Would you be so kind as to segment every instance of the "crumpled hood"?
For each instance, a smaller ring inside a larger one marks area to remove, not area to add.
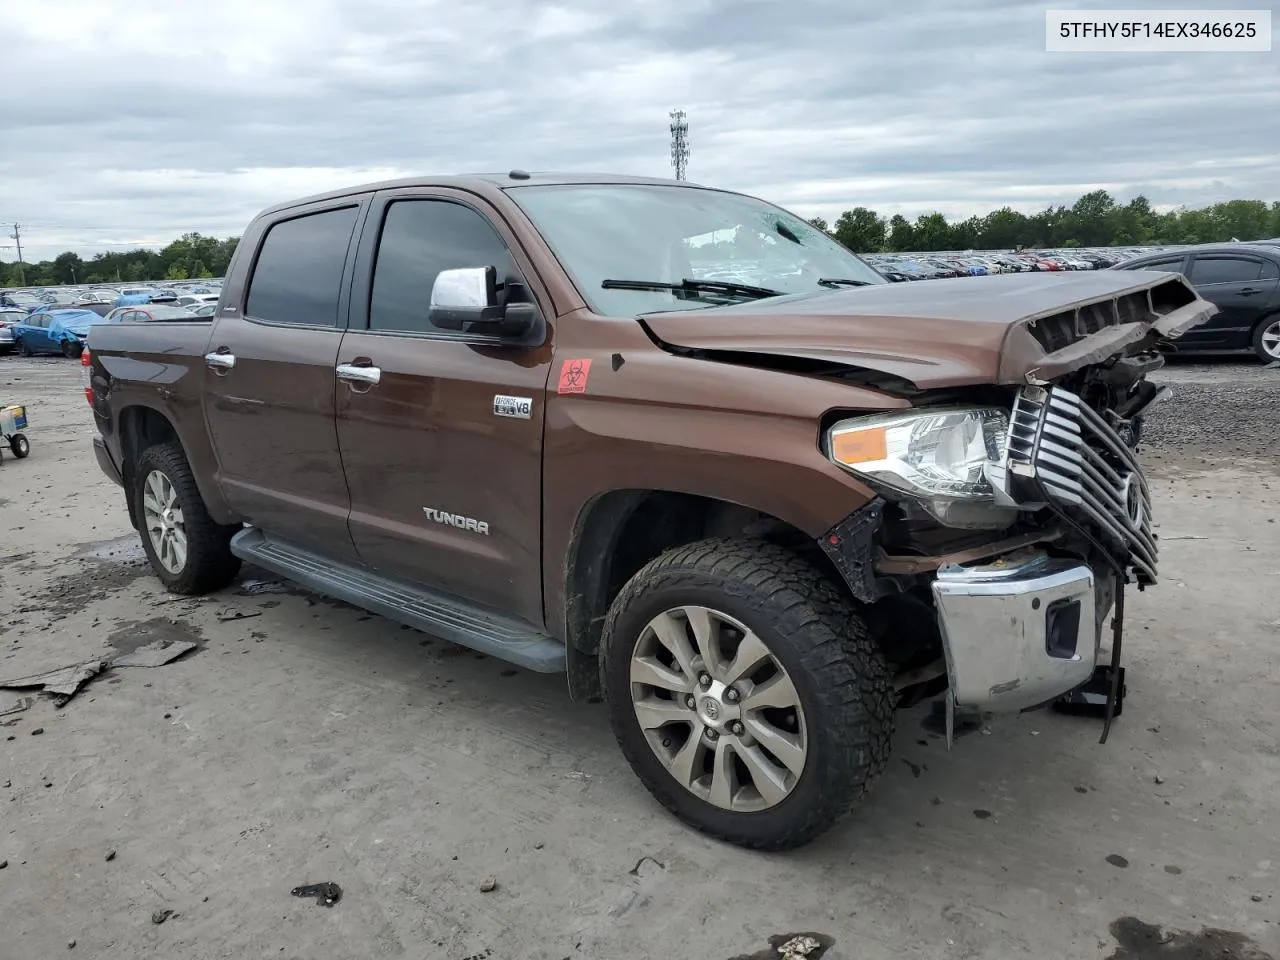
[[[918,389],[1047,380],[1114,355],[1130,345],[1151,337],[1176,337],[1217,312],[1180,275],[1158,272],[1105,270],[1093,272],[1016,274],[897,283],[779,297],[716,308],[648,314],[640,318],[657,340],[668,346],[722,355],[791,357],[873,371],[909,382]]]

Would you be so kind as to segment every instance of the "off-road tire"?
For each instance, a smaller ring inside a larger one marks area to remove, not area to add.
[[[1261,319],[1255,327],[1252,333],[1250,342],[1254,353],[1263,364],[1271,364],[1277,362],[1278,358],[1268,353],[1264,348],[1262,341],[1263,333],[1280,319],[1280,315],[1272,314]]]
[[[23,433],[16,433],[9,438],[9,446],[13,456],[17,459],[22,459],[27,457],[30,452],[30,446],[28,438]]]
[[[170,442],[152,446],[143,452],[134,469],[131,495],[143,547],[154,572],[170,592],[183,595],[201,595],[221,589],[230,584],[238,572],[242,561],[230,551],[230,538],[241,528],[237,525],[220,525],[210,517],[196,484],[189,464],[179,444]],[[146,477],[153,471],[163,472],[173,486],[183,513],[183,526],[187,541],[187,561],[177,574],[170,573],[159,560],[145,526],[143,496]]]
[[[790,552],[761,541],[713,539],[673,549],[646,565],[624,586],[610,607],[601,641],[601,669],[612,729],[631,767],[656,799],[681,820],[718,839],[757,850],[780,850],[801,846],[835,825],[867,791],[888,762],[894,722],[894,700],[890,672],[854,605],[818,569]],[[680,605],[700,605],[726,613],[754,631],[786,669],[800,695],[808,732],[808,758],[793,792],[775,806],[754,813],[725,810],[699,798],[677,782],[650,749],[633,709],[630,685],[630,658],[642,631],[655,615]]]

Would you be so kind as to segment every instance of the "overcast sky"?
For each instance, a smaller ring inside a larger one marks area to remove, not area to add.
[[[755,193],[807,216],[833,217],[860,203],[883,213],[969,215],[1007,204],[1029,211],[1103,186],[1124,199],[1141,191],[1157,205],[1198,204],[1239,197],[1280,200],[1280,52],[1239,54],[1046,54],[1044,5],[1018,0],[643,0],[563,0],[443,0],[0,0],[0,222],[23,223],[25,260],[166,242],[188,230],[232,236],[264,205],[324,189],[398,175],[520,168],[670,175],[668,111],[679,106],[690,115],[690,180]],[[1187,6],[1129,0],[1105,5],[1130,8]]]

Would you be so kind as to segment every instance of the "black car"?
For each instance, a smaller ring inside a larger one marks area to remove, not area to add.
[[[1111,268],[1119,270],[1151,270],[1182,273],[1203,297],[1215,304],[1220,311],[1206,323],[1190,330],[1169,347],[1177,352],[1217,352],[1251,350],[1265,363],[1280,361],[1280,246],[1259,243],[1207,245],[1147,255],[1126,261]]]

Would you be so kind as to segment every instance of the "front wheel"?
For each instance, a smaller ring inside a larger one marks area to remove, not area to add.
[[[30,450],[29,442],[25,435],[20,433],[16,433],[9,438],[9,446],[15,458],[20,459],[26,458],[29,454]]]
[[[1263,363],[1280,362],[1280,315],[1273,315],[1262,320],[1255,329],[1252,341],[1254,352]]]
[[[63,341],[61,349],[64,357],[71,358],[79,358],[83,349],[76,341]]]
[[[646,565],[626,584],[610,608],[602,640],[602,674],[613,730],[632,768],[657,800],[682,820],[711,835],[752,849],[777,850],[800,846],[831,827],[860,798],[885,767],[890,749],[894,704],[889,670],[854,608],[817,569],[788,551],[762,542],[707,540],[673,550]]]
[[[34,356],[34,352],[24,339],[18,342],[18,349],[21,356],[27,358]]]
[[[177,443],[165,443],[150,447],[140,457],[135,469],[133,489],[134,507],[144,549],[155,573],[171,592],[186,595],[198,595],[221,589],[233,580],[240,567],[240,560],[231,553],[229,543],[238,527],[218,525],[208,514],[183,451]]]

